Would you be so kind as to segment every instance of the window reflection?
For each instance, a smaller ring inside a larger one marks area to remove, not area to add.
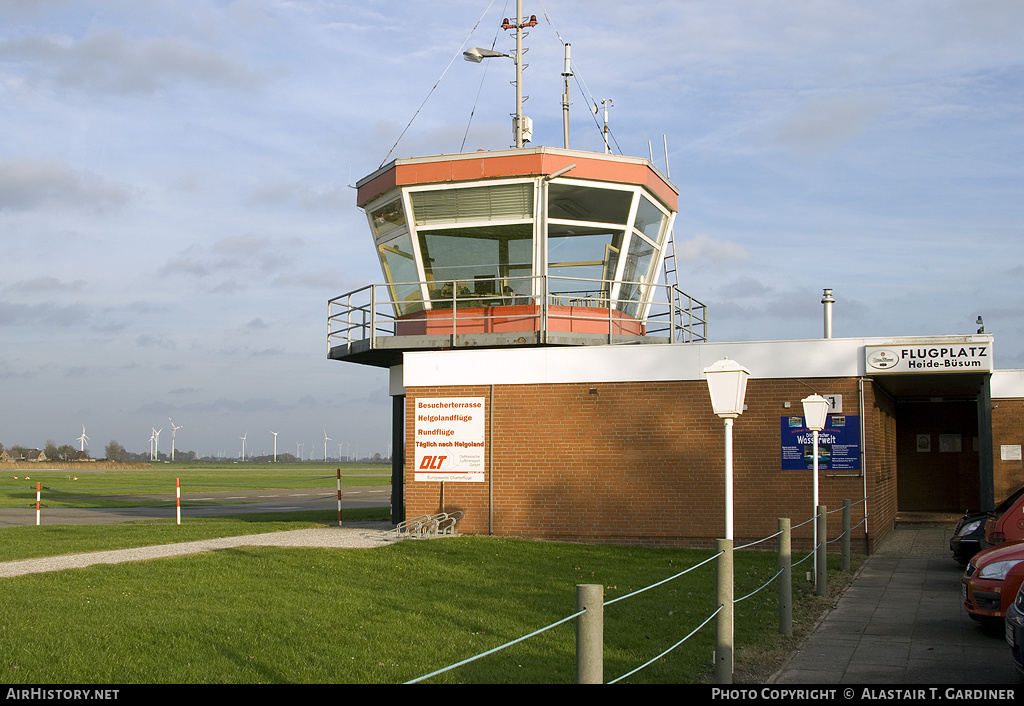
[[[656,249],[654,245],[634,232],[630,239],[629,249],[623,270],[619,309],[631,316],[638,316],[641,302],[646,295],[646,284],[651,281],[651,270],[655,260],[654,256]]]
[[[624,225],[628,219],[634,192],[568,184],[553,184],[549,186],[548,207],[548,216],[552,219],[598,222]]]
[[[395,200],[375,210],[371,214],[371,221],[374,231],[375,237],[378,241],[396,230],[405,226],[405,217],[400,200]]]
[[[410,212],[405,213],[401,198],[382,205],[369,213],[383,269],[397,313],[402,315],[430,308],[523,304],[533,302],[544,285],[541,276],[547,275],[547,289],[553,296],[552,301],[579,306],[612,307],[633,317],[645,316],[661,248],[667,236],[669,215],[639,187],[611,188],[600,183],[547,183],[547,271],[535,271],[534,195],[537,183],[532,180],[509,183],[408,189]],[[637,211],[632,223],[629,216],[635,199]]]
[[[645,197],[641,196],[634,227],[655,243],[662,243],[662,229],[668,221],[664,213]]]
[[[418,272],[412,250],[411,236],[406,232],[400,236],[378,246],[378,251],[386,281],[389,286],[390,294],[398,315],[406,314],[419,311],[423,309]]]
[[[572,294],[583,302],[589,301],[595,306],[608,306],[609,285],[614,276],[623,239],[623,231],[599,227],[587,227],[553,224],[549,226],[548,243],[549,292],[553,294]]]
[[[527,223],[501,226],[491,226],[421,231],[419,237],[429,295],[435,308],[451,307],[453,299],[464,300],[470,305],[484,306],[516,302],[512,300],[530,296],[531,289],[532,257],[532,226]]]

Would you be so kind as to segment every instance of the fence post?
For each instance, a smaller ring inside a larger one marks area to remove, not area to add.
[[[816,595],[821,596],[827,595],[827,507],[824,505],[819,505],[817,509],[816,525],[817,529],[818,544],[815,548],[817,563],[817,573],[815,581]]]
[[[779,578],[778,591],[779,633],[788,636],[792,636],[792,563],[791,540],[791,523],[789,518],[778,518],[778,568],[780,572]]]
[[[368,338],[370,342],[370,349],[377,349],[376,342],[376,289],[374,285],[370,285],[370,329]],[[366,324],[366,320],[364,315],[364,328]]]
[[[576,684],[603,684],[603,585],[576,585],[576,609],[585,611],[577,620],[576,643],[577,671]]]
[[[843,530],[842,551],[842,571],[849,572],[851,568],[851,502],[848,498],[843,500],[842,521]]]
[[[716,622],[715,677],[715,684],[732,684],[734,657],[733,595],[734,591],[733,578],[734,574],[733,559],[733,540],[719,539],[716,546],[720,554],[718,562],[716,603],[721,606]]]

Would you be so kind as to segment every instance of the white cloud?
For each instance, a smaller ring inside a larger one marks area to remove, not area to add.
[[[268,72],[258,71],[217,51],[206,49],[183,37],[165,37],[150,39],[140,39],[128,36],[120,30],[102,30],[77,41],[40,35],[0,40],[0,58],[25,64],[29,77],[54,81],[58,86],[117,93],[151,93],[162,87],[184,80],[231,89],[251,90],[259,87],[272,75]]]
[[[131,188],[106,179],[87,171],[77,171],[56,159],[0,158],[0,211],[30,211],[40,209],[66,209],[99,212],[106,212],[120,208],[132,198],[134,192]]]
[[[714,262],[738,262],[747,260],[749,256],[746,250],[742,245],[727,241],[717,241],[705,234],[698,234],[693,239],[686,241],[680,241],[676,243],[676,255],[679,261],[685,263],[694,263],[706,260]]]

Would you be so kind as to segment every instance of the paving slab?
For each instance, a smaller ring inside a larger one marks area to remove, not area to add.
[[[835,607],[821,619],[812,634],[770,682],[781,684],[862,684],[866,685],[953,684],[976,685],[1021,683],[1000,630],[982,625],[971,619],[961,604],[960,591],[961,568],[952,558],[947,544],[953,527],[909,525],[896,527],[874,556],[869,557]]]

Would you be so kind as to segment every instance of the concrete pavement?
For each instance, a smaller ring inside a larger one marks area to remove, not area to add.
[[[909,525],[894,529],[877,553],[868,559],[834,609],[821,620],[811,636],[770,681],[779,684],[1020,684],[1001,630],[987,629],[968,617],[961,603],[960,588],[962,570],[951,557],[947,544],[953,528]]]

